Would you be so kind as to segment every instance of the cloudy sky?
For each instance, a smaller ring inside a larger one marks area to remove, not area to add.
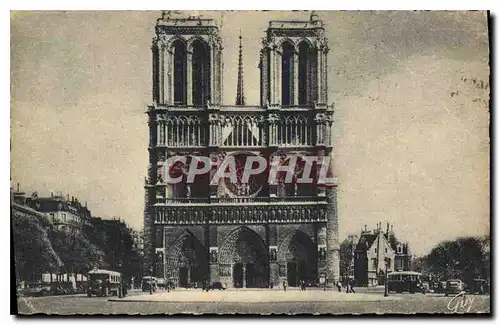
[[[339,217],[341,239],[366,225],[372,229],[378,221],[393,223],[399,238],[410,242],[416,254],[425,254],[439,241],[465,235],[482,235],[489,232],[489,95],[488,38],[486,12],[375,12],[318,12],[325,25],[329,44],[329,101],[335,103],[335,171],[339,180]],[[142,227],[144,199],[143,181],[147,164],[147,129],[145,109],[151,102],[151,41],[154,31],[154,23],[161,12],[12,12],[11,17],[11,181],[20,183],[22,190],[44,194],[60,191],[87,201],[93,215],[122,218],[136,228]],[[269,20],[309,19],[310,12],[200,12],[205,18],[217,18],[224,45],[224,104],[233,104],[235,99],[238,37],[241,28],[243,38],[245,89],[247,105],[259,104],[259,87],[258,52]]]

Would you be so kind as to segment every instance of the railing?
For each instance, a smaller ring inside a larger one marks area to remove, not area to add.
[[[326,197],[308,196],[289,196],[287,197],[240,197],[232,198],[228,197],[220,198],[159,198],[156,199],[156,204],[174,205],[195,204],[234,204],[257,203],[299,203],[297,204],[308,202],[326,202]]]

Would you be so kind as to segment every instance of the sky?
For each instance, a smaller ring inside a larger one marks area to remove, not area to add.
[[[475,236],[489,234],[489,97],[488,34],[486,12],[437,12],[319,11],[319,17],[324,21],[330,50],[328,60],[329,102],[335,104],[334,145],[335,173],[339,182],[338,206],[340,238],[357,233],[363,227],[374,228],[377,222],[393,223],[397,238],[409,242],[416,255],[423,255],[440,241],[461,236]],[[151,100],[151,41],[154,34],[154,22],[162,13],[158,11],[74,11],[11,12],[11,178],[13,184],[20,183],[21,190],[47,195],[59,191],[87,202],[94,216],[120,217],[136,229],[142,228],[144,203],[144,178],[147,166],[148,130],[145,111]],[[224,104],[235,104],[239,32],[243,35],[244,87],[247,105],[259,105],[259,82],[258,55],[265,30],[271,20],[308,20],[311,12],[232,12],[198,12],[204,17],[218,20],[224,48]]]

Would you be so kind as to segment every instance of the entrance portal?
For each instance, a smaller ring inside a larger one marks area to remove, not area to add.
[[[240,263],[236,263],[233,267],[233,286],[236,288],[242,288],[243,286],[243,265]]]
[[[267,250],[261,238],[253,231],[246,227],[240,227],[230,234],[222,246],[219,252],[219,264],[228,264],[233,265],[232,269],[233,271],[232,278],[221,278],[222,281],[232,282],[234,287],[267,287],[269,275]]]
[[[289,262],[288,264],[287,262],[287,277],[288,285],[292,287],[296,287],[297,285],[297,264],[293,262]]]
[[[259,277],[260,276],[255,264],[254,264],[251,263],[246,265],[246,287],[249,288],[254,287],[258,287],[258,283],[256,281]]]
[[[206,249],[204,247],[193,234],[186,230],[176,241],[171,247],[166,255],[166,274],[165,278],[171,279],[176,282],[178,286],[185,287],[189,287],[199,285],[205,280],[204,274],[208,273],[207,269],[208,269],[207,261],[208,261]]]
[[[179,285],[182,287],[187,287],[188,283],[188,268],[186,267],[180,267],[179,270]]]
[[[279,249],[279,255],[278,259],[285,265],[287,270],[286,273],[288,284],[290,287],[299,286],[301,281],[308,283],[317,281],[317,254],[316,247],[311,238],[301,231],[295,231],[285,238]]]

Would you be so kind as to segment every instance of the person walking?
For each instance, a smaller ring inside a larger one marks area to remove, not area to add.
[[[355,293],[354,288],[354,279],[349,279],[349,285],[351,293]]]
[[[285,292],[286,292],[287,286],[286,280],[284,281],[283,282],[283,287]]]
[[[338,292],[341,292],[342,286],[341,281],[339,281],[337,282]]]

